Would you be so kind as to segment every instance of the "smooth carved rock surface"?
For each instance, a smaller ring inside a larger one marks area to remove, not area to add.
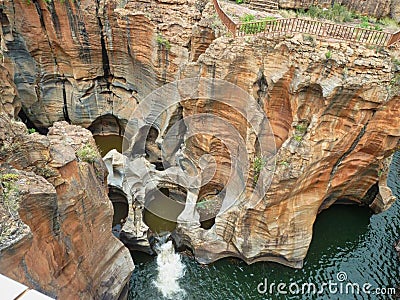
[[[14,79],[24,110],[31,121],[39,128],[48,128],[54,121],[67,120],[87,128],[97,117],[110,114],[126,122],[140,99],[164,83],[175,79],[182,63],[188,61],[191,41],[191,32],[194,23],[201,18],[201,14],[194,1],[146,1],[142,2],[132,1],[124,2],[111,0],[91,1],[34,1],[28,4],[25,0],[7,1],[2,0],[0,12],[1,18],[1,52]],[[194,58],[205,50],[192,44]],[[201,31],[197,36],[201,38]]]
[[[320,43],[313,46],[299,36],[289,42],[275,43],[250,39],[245,43],[222,37],[215,41],[197,63],[185,69],[185,74],[188,78],[198,76],[221,78],[235,83],[253,95],[263,107],[270,121],[276,140],[278,150],[276,159],[277,164],[271,188],[267,192],[263,201],[251,206],[244,200],[216,218],[214,227],[209,230],[180,227],[179,231],[194,248],[199,261],[207,263],[219,258],[232,255],[239,257],[250,263],[259,260],[270,260],[294,266],[301,266],[312,237],[312,229],[317,213],[339,200],[368,205],[378,212],[388,207],[394,199],[386,186],[386,159],[399,145],[400,130],[399,109],[399,96],[389,89],[393,66],[389,56],[371,51],[363,47],[350,47],[345,44]],[[209,149],[212,145],[211,139],[198,139],[194,149]],[[217,162],[228,161],[227,152],[214,149],[213,154]],[[232,124],[241,123],[239,115],[230,112],[226,117]],[[189,115],[195,113],[191,107],[183,104],[183,115]],[[205,112],[208,106],[194,105],[197,113]],[[332,51],[332,58],[327,60],[324,54],[328,51]]]
[[[147,140],[140,130],[149,128],[145,122],[137,124],[133,142],[145,143],[148,157],[138,151],[132,159],[127,188],[141,205],[158,188],[175,188],[177,194],[187,198],[178,229],[183,241],[193,248],[199,261],[207,263],[226,256],[237,256],[249,263],[261,260],[271,260],[297,267],[301,266],[312,237],[313,224],[318,213],[338,200],[346,200],[352,203],[370,205],[377,211],[385,209],[393,199],[385,186],[385,161],[399,145],[399,98],[391,81],[395,75],[391,56],[398,57],[398,53],[381,52],[361,46],[303,40],[301,35],[284,42],[248,37],[241,39],[223,37],[213,40],[217,33],[208,29],[219,26],[210,19],[211,5],[202,6],[190,1],[95,2],[90,0],[26,4],[22,1],[3,2],[1,42],[6,64],[19,93],[10,94],[8,102],[12,103],[20,98],[27,114],[38,127],[46,127],[56,120],[67,119],[87,127],[99,116],[111,114],[126,122],[133,111],[154,88],[178,78],[219,78],[235,84],[250,94],[261,109],[252,109],[256,120],[262,111],[269,118],[275,137],[277,163],[271,186],[260,201],[249,201],[247,194],[253,192],[251,180],[236,179],[232,189],[244,185],[247,191],[232,208],[220,213],[224,203],[216,205],[218,215],[212,228],[207,230],[200,227],[200,212],[193,207],[202,196],[208,197],[226,184],[233,157],[228,156],[227,147],[215,136],[205,134],[195,135],[180,150],[172,143],[166,155],[169,160],[181,162],[161,171],[155,169],[159,156],[158,143],[164,142],[167,131],[181,118],[207,112],[229,121],[245,142],[247,156],[255,159],[257,134],[262,134],[261,126],[253,133],[239,110],[222,104],[210,105],[205,101],[182,101],[164,111],[162,117],[158,118],[163,102],[149,104],[146,116],[156,119],[156,128]],[[60,146],[49,138],[23,137],[24,148],[33,158],[12,157],[9,161],[23,167],[42,166],[49,158],[59,157],[50,167],[63,169],[76,163],[69,150],[62,156]],[[200,158],[210,156],[216,171],[209,184],[204,188],[184,190],[176,182],[191,186],[181,168],[194,172],[209,169],[200,165]],[[195,122],[176,136],[182,137],[201,127],[199,122]],[[221,126],[209,126],[224,136],[230,136]],[[132,218],[129,228],[143,234]],[[5,129],[14,131],[5,121]],[[14,113],[9,104],[8,114]],[[209,22],[200,19],[207,16]],[[54,186],[61,184],[55,179]]]
[[[0,220],[0,271],[5,275],[53,297],[64,299],[81,299],[116,298],[123,293],[134,266],[128,250],[111,234],[112,207],[107,195],[105,183],[106,172],[99,154],[92,165],[77,158],[75,152],[84,145],[96,146],[90,132],[80,127],[69,125],[65,122],[55,123],[46,137],[38,134],[29,134],[24,124],[11,119],[13,110],[6,109],[16,91],[0,96],[0,171],[1,175]],[[2,86],[12,86],[3,72],[0,78]]]

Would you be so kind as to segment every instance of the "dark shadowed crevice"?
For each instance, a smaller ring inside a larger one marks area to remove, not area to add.
[[[125,222],[128,215],[129,207],[128,201],[127,200],[127,196],[121,189],[111,186],[109,186],[109,190],[108,194],[109,198],[112,203],[114,210],[113,220],[112,225],[113,228],[118,225],[122,226]]]
[[[63,104],[63,114],[64,120],[71,124],[71,122],[68,111],[68,107],[67,100],[66,91],[65,82],[66,80],[64,76],[63,77],[61,80],[62,82],[62,86]]]
[[[109,58],[106,46],[104,28],[102,22],[101,17],[99,14],[100,4],[100,0],[97,0],[96,10],[96,14],[100,31],[100,39],[101,43],[103,68],[104,76],[106,79],[110,77],[111,75],[111,71],[110,67]],[[110,84],[107,80],[108,86],[108,89]]]
[[[213,218],[199,222],[201,223],[201,226],[200,227],[207,230],[212,228],[212,227],[215,223],[215,217]]]
[[[48,131],[48,128],[44,127],[37,127],[29,118],[26,114],[22,107],[18,114],[18,116],[21,120],[27,127],[29,129],[35,129],[35,131],[41,134],[46,135],[47,135]]]
[[[331,171],[330,178],[332,179],[333,177],[336,173],[339,167],[342,162],[355,148],[358,144],[362,137],[364,136],[368,123],[366,124],[365,124],[350,147],[338,160],[335,164]]]
[[[366,194],[361,201],[363,203],[368,206],[372,204],[372,203],[375,199],[379,192],[379,182],[374,183],[369,189]]]

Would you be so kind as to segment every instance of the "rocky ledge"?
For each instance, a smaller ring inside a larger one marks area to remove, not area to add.
[[[24,124],[14,120],[14,110],[6,108],[18,107],[14,93],[0,94],[0,273],[55,298],[66,299],[115,299],[126,296],[128,282],[134,267],[129,251],[111,234],[112,206],[107,194],[106,171],[91,134],[88,130],[62,122],[56,123],[51,127],[47,136],[36,133],[30,134]],[[0,76],[1,86],[10,86],[9,91],[13,91],[7,71],[3,69]]]

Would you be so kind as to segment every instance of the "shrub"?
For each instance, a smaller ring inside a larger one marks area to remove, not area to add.
[[[28,131],[29,134],[32,134],[36,132],[36,129],[32,128],[29,128]]]
[[[400,27],[397,21],[388,17],[384,17],[386,18],[383,18],[378,21],[379,23],[380,24],[386,27],[392,28],[394,29],[398,29]]]
[[[395,68],[398,69],[400,68],[400,60],[394,57],[392,58],[392,62]]]
[[[50,167],[46,166],[42,167],[36,167],[34,171],[36,174],[41,176],[47,179],[53,177],[57,176],[58,174],[58,172],[54,169]]]
[[[241,4],[245,1],[241,0],[236,0],[237,5],[238,4]]]
[[[297,11],[298,16],[307,16],[313,18],[324,19],[329,20],[340,23],[347,22],[351,22],[354,18],[354,17],[353,13],[344,6],[341,5],[337,3],[335,3],[332,7],[328,9],[324,9],[317,6],[312,6],[306,11],[303,9]]]
[[[294,138],[297,142],[301,142],[303,140],[303,136],[299,135],[295,135]]]
[[[331,59],[332,55],[332,54],[330,50],[326,52],[325,55],[326,59]]]
[[[261,157],[255,157],[254,161],[253,162],[254,176],[253,181],[253,185],[256,185],[257,182],[262,169],[263,169],[266,163],[265,159]]]
[[[307,126],[302,124],[298,124],[300,125],[296,125],[295,130],[300,133],[305,133],[307,130]]]
[[[0,176],[0,181],[3,188],[3,196],[2,198],[4,207],[6,208],[8,212],[11,217],[16,218],[18,213],[19,205],[18,201],[19,197],[19,193],[18,186],[14,182],[18,180],[19,176],[19,175],[11,173],[7,173]]]
[[[256,20],[255,16],[252,14],[247,14],[245,15],[240,18],[241,22],[252,22]]]
[[[91,163],[95,162],[98,157],[98,151],[92,145],[88,144],[86,144],[76,152],[76,154],[79,160],[86,162]]]
[[[160,47],[165,47],[165,48],[168,52],[171,48],[171,45],[169,41],[166,39],[160,34],[159,34],[156,39],[157,42]]]
[[[7,182],[12,182],[18,180],[19,176],[18,174],[9,173],[5,173],[7,174],[4,174],[0,176],[0,180],[2,183]]]

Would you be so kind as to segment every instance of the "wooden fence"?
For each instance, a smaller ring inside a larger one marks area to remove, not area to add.
[[[213,3],[217,13],[219,17],[222,22],[233,35],[236,36],[237,25],[221,8],[218,2],[218,0],[213,0]]]
[[[264,20],[242,23],[235,23],[221,8],[217,0],[213,0],[214,5],[218,15],[222,22],[228,29],[232,33],[234,37],[239,36],[253,35],[260,36],[284,36],[293,33],[301,33],[308,34],[327,39],[329,38],[364,44],[379,46],[388,46],[392,45],[400,40],[400,30],[394,34],[389,32],[380,31],[352,26],[327,22],[311,19],[295,18],[291,18],[271,20]]]

